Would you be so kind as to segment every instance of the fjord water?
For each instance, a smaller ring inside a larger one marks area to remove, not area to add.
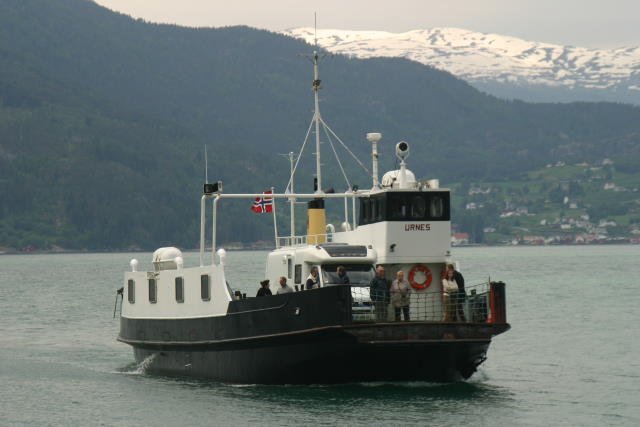
[[[462,248],[453,251],[469,284],[479,283],[490,276],[507,282],[508,319],[513,329],[494,339],[486,362],[470,381],[451,384],[411,383],[352,384],[332,386],[290,386],[228,385],[205,380],[153,376],[134,364],[131,348],[116,341],[118,321],[112,318],[115,291],[132,256],[140,260],[142,268],[151,258],[150,254],[105,254],[0,256],[0,333],[0,425],[247,425],[336,425],[640,425],[640,246],[590,246],[586,247]],[[229,252],[227,273],[231,286],[253,294],[264,271],[265,252]],[[413,369],[399,357],[379,369]],[[198,254],[185,254],[187,266],[196,264]]]

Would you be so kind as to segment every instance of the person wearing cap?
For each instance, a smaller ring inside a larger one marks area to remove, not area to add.
[[[269,287],[269,279],[266,279],[260,282],[261,287],[258,291],[256,296],[259,297],[272,295],[272,293]]]

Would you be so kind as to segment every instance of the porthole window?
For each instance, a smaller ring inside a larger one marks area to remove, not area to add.
[[[157,286],[156,279],[154,278],[149,278],[148,280],[148,284],[149,302],[152,303],[156,303],[157,301]]]
[[[129,279],[128,281],[127,294],[128,302],[132,304],[135,302],[135,282],[133,279]]]
[[[176,277],[175,280],[175,297],[177,302],[180,303],[184,303],[184,284],[183,277]]]
[[[211,297],[210,294],[210,286],[209,275],[201,275],[201,299],[204,301],[209,301]]]

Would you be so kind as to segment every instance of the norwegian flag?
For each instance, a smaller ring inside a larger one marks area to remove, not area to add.
[[[253,212],[258,213],[271,213],[273,208],[273,198],[266,196],[273,193],[270,191],[264,191],[263,193],[264,195],[255,199],[251,208]]]

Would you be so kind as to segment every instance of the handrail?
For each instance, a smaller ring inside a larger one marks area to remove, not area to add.
[[[278,236],[276,240],[276,248],[280,248],[286,246],[299,246],[314,245],[324,243],[329,243],[333,241],[333,233],[324,233],[320,234],[305,235],[289,236]]]
[[[408,312],[409,321],[457,322],[474,323],[506,323],[506,310],[504,284],[500,282],[486,282],[466,287],[465,292],[453,292],[449,293],[438,290],[417,291],[411,290],[406,297],[396,294],[385,292],[374,294],[369,287],[352,287],[352,309],[354,322],[386,322],[400,320],[406,321],[404,312]]]

